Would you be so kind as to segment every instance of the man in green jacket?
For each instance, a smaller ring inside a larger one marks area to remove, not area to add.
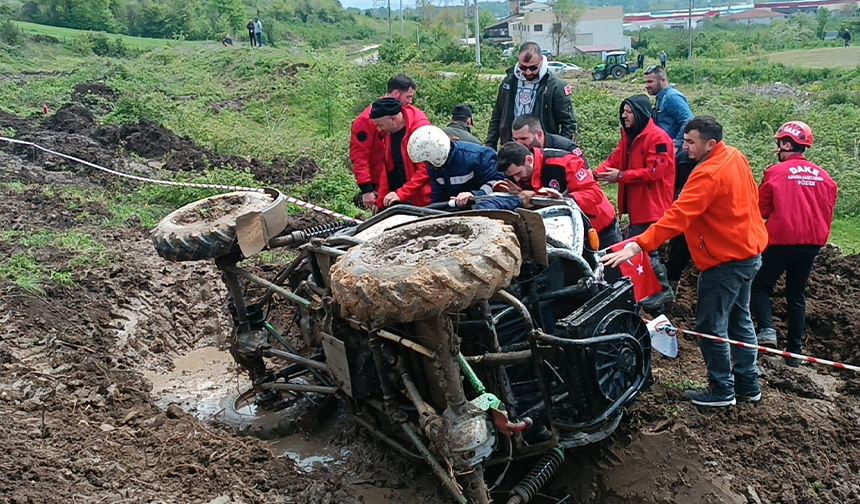
[[[512,123],[519,115],[532,114],[539,117],[545,132],[573,138],[576,132],[576,119],[570,102],[571,88],[561,78],[549,72],[546,58],[542,55],[540,46],[533,42],[526,42],[520,48],[517,65],[509,69],[499,88],[499,92],[491,119],[487,138],[485,144],[495,150],[499,141],[503,144],[512,140]]]
[[[482,146],[482,142],[471,132],[472,122],[472,110],[467,104],[458,104],[453,108],[451,123],[446,127],[441,129],[454,141],[460,141],[474,143]]]

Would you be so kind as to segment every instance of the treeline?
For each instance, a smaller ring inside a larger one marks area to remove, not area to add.
[[[761,54],[769,52],[841,45],[843,40],[829,41],[823,39],[828,31],[847,28],[855,32],[860,28],[860,17],[842,11],[832,12],[821,8],[817,14],[795,14],[786,19],[775,21],[770,25],[763,26],[736,25],[725,22],[718,17],[705,23],[703,28],[694,32],[693,49],[695,58],[708,58],[719,59]],[[633,50],[654,58],[658,57],[661,51],[665,51],[671,59],[686,59],[689,48],[688,31],[660,28],[652,28],[630,33],[634,39]]]
[[[56,26],[156,38],[174,38],[192,40],[218,39],[228,34],[247,37],[246,25],[251,18],[258,17],[263,21],[265,38],[271,43],[279,40],[302,39],[317,47],[327,45],[336,40],[359,39],[378,33],[364,16],[344,10],[337,0],[271,0],[255,1],[252,6],[240,0],[30,0],[19,4],[4,4],[10,16],[20,20]]]

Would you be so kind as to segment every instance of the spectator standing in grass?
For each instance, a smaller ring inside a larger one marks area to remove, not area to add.
[[[256,37],[255,32],[254,21],[253,20],[249,20],[247,27],[251,47],[255,47],[256,45]]]

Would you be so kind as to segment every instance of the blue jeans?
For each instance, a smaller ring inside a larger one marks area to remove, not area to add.
[[[702,272],[699,277],[697,290],[696,331],[755,345],[757,340],[749,308],[752,282],[761,264],[761,256],[757,255],[749,259],[725,263]],[[745,348],[700,337],[699,343],[707,368],[709,381],[716,385],[719,395],[729,397],[734,396],[736,390],[741,393],[759,390],[758,369],[756,364],[757,350]]]
[[[262,47],[264,45],[263,42],[263,34],[262,32],[258,32],[256,33],[257,43],[259,47]]]
[[[490,198],[478,200],[475,205],[475,209],[482,210],[514,210],[522,207],[522,203],[519,197],[515,195],[508,196],[503,195]]]

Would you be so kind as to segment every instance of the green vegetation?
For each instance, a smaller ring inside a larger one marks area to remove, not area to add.
[[[50,230],[43,230],[35,232],[11,231],[0,231],[0,242],[6,242],[21,250],[0,261],[0,281],[10,282],[29,292],[40,294],[44,293],[44,286],[49,283],[61,287],[74,287],[76,283],[75,277],[88,269],[95,267],[105,267],[109,265],[113,256],[108,251],[104,244],[85,234],[72,230],[64,232],[58,232]],[[54,269],[46,263],[50,262],[55,264],[58,260],[65,265],[60,269]]]

